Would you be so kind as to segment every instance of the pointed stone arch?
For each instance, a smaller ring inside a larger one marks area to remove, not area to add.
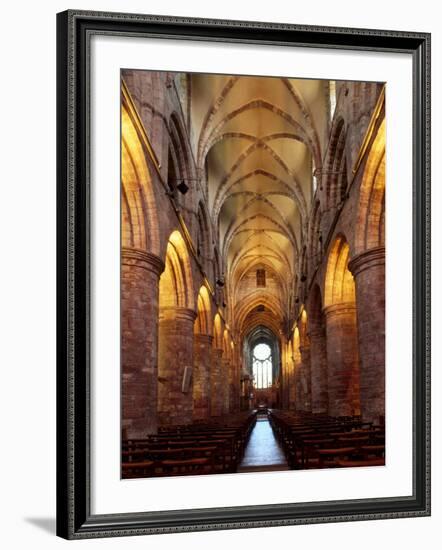
[[[178,307],[192,309],[194,308],[194,290],[193,280],[188,251],[186,244],[181,234],[178,230],[174,230],[171,234],[168,241],[166,252],[165,269],[160,278],[160,308],[174,308]]]
[[[258,167],[257,169],[250,171],[246,174],[239,177],[226,187],[221,194],[217,194],[213,209],[215,219],[217,219],[222,205],[226,199],[231,193],[232,188],[242,184],[250,178],[254,178],[258,176],[262,176],[279,185],[284,188],[288,195],[295,201],[297,201],[296,195],[288,183],[282,180],[273,173]]]
[[[197,301],[197,317],[195,321],[195,334],[204,334],[211,335],[213,326],[211,309],[211,301],[209,293],[206,286],[202,285],[199,291]]]
[[[297,324],[297,328],[299,335],[299,352],[301,361],[296,376],[296,406],[297,410],[306,411],[311,412],[312,408],[311,399],[311,371],[310,348],[310,340],[308,334],[308,315],[305,308],[301,306],[301,312]]]
[[[309,321],[308,332],[310,344],[311,378],[311,394],[312,412],[324,414],[328,413],[328,383],[326,337],[326,333],[325,320],[322,305],[322,298],[319,286],[316,284],[310,293],[309,300]]]
[[[165,265],[160,258],[160,241],[156,202],[151,168],[152,164],[144,129],[123,86],[121,114],[121,310],[122,428],[127,437],[144,437],[157,431],[157,413],[158,305],[158,282]]]
[[[121,176],[122,198],[122,247],[134,248],[158,255],[160,250],[159,233],[156,204],[151,176],[141,134],[128,106],[124,101],[121,112],[121,138],[122,142],[121,151]]]
[[[307,133],[304,127],[286,111],[267,101],[262,99],[254,99],[246,103],[231,111],[220,120],[217,125],[213,127],[208,137],[207,142],[213,141],[214,137],[220,134],[223,127],[224,126],[233,119],[236,118],[245,112],[254,109],[263,109],[268,111],[279,117],[289,124],[293,129],[294,127],[296,133],[310,150],[313,150],[314,144],[311,138]]]
[[[210,385],[210,412],[211,416],[219,416],[223,414],[224,410],[224,391],[223,368],[223,358],[224,344],[223,340],[224,330],[224,323],[219,313],[216,312],[213,323],[213,336],[211,358]]]
[[[229,334],[229,332],[227,328],[225,328],[223,332],[223,353],[226,358],[230,356]]]
[[[340,234],[335,239],[329,253],[328,257],[325,284],[324,306],[327,307],[335,304],[348,303],[354,304],[355,300],[355,289],[354,280],[352,275],[348,268],[348,264],[350,255],[350,249],[347,240],[344,235]]]
[[[194,296],[192,275],[187,247],[183,238],[178,230],[174,230],[170,236],[166,251],[165,269],[160,278],[159,287],[159,317],[158,372],[158,422],[160,426],[191,423],[193,418],[193,380],[186,391],[182,391],[182,383],[187,369],[191,369],[193,365],[194,323],[196,316],[194,308]]]
[[[282,306],[274,295],[268,292],[256,291],[256,292],[249,294],[237,303],[237,309],[235,317],[239,329],[243,330],[249,316],[258,307],[263,306],[266,312],[270,314],[273,320],[272,324],[278,328],[282,319]]]
[[[233,87],[240,77],[238,76],[231,76],[223,88],[220,94],[215,98],[207,111],[201,128],[200,135],[198,143],[198,151],[197,156],[198,166],[201,166],[203,164],[202,157],[202,151],[205,143],[204,138],[211,123],[216,114],[222,105],[225,99]]]
[[[356,222],[355,249],[355,253],[358,254],[369,249],[384,246],[385,238],[385,145],[386,141],[385,124],[385,117],[378,129],[375,139],[370,149],[365,168],[360,188],[358,210]]]
[[[302,400],[300,377],[300,371],[302,367],[302,360],[300,346],[300,335],[298,326],[295,326],[291,342],[292,358],[293,365],[292,384],[290,388],[289,399],[289,405],[291,409],[298,410],[300,404]]]
[[[329,414],[335,417],[360,415],[360,377],[358,335],[356,308],[355,287],[354,279],[348,267],[350,248],[344,235],[340,234],[335,237],[328,256],[325,284],[325,307],[324,311],[326,319],[328,373],[329,405]]]
[[[324,164],[324,169],[322,173],[322,185],[325,189],[326,205],[327,209],[336,208],[344,200],[348,184],[347,172],[346,141],[347,131],[344,119],[340,115],[334,119],[327,155],[327,158]]]
[[[260,139],[255,139],[255,141],[238,156],[235,162],[220,182],[214,199],[213,204],[217,204],[220,211],[219,198],[220,195],[228,184],[233,175],[250,156],[258,150],[264,150],[290,178],[292,189],[296,199],[300,214],[302,219],[305,219],[307,212],[307,202],[301,185],[298,179],[297,174],[293,172],[279,154],[266,143]]]
[[[214,348],[221,349],[223,349],[223,323],[221,317],[218,312],[217,314],[216,312],[213,323],[213,342]]]
[[[385,118],[383,118],[369,151],[360,188],[359,205],[356,222],[355,253],[349,265],[355,279],[358,308],[359,344],[361,359],[361,410],[363,419],[383,424],[385,417],[385,240],[384,233],[385,219]]]
[[[205,285],[200,288],[197,300],[197,317],[194,324],[194,350],[193,373],[193,420],[202,420],[207,419],[210,415],[210,386],[211,354],[212,342],[213,338],[212,333],[213,325],[211,309],[211,301],[209,293]]]

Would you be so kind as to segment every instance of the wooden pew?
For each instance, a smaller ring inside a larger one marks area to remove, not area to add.
[[[381,466],[385,465],[385,459],[383,458],[375,457],[375,458],[360,460],[337,460],[337,467],[362,467]]]
[[[356,449],[355,447],[337,447],[335,448],[323,448],[318,450],[317,452],[319,460],[318,463],[318,468],[333,467],[338,465],[337,461],[339,460],[351,457],[355,453]]]
[[[122,449],[123,477],[143,477],[165,475],[188,475],[200,472],[205,473],[219,473],[234,472],[242,456],[252,429],[256,421],[256,411],[221,418],[207,424],[196,424],[179,426],[161,427],[159,433],[151,435],[144,439],[128,439],[122,442]],[[150,464],[143,468],[142,464]],[[198,462],[187,462],[196,460]]]
[[[338,460],[350,459],[356,462],[378,457],[382,455],[384,442],[383,426],[375,426],[370,422],[362,422],[360,417],[347,417],[335,418],[303,412],[269,410],[268,415],[271,426],[285,453],[290,467],[294,469],[317,467],[336,466]],[[363,447],[372,447],[371,451],[362,451]],[[351,448],[351,455],[339,455],[344,451],[348,453]],[[368,456],[367,452],[372,452]]]

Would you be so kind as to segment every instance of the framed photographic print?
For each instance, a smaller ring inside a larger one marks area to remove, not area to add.
[[[58,215],[57,534],[67,539],[419,516],[430,514],[430,161],[430,38],[429,34],[111,13],[68,11],[57,15]]]

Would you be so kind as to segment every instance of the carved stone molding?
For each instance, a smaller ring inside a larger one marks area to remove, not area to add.
[[[140,249],[123,247],[121,251],[121,261],[122,265],[131,266],[148,270],[160,275],[164,271],[165,265],[163,261],[159,257],[155,255]]]
[[[197,317],[197,313],[192,309],[186,308],[184,307],[168,306],[160,308],[160,320],[171,319],[178,321],[188,321],[193,323]]]
[[[376,266],[385,265],[385,246],[380,247],[372,248],[361,253],[352,258],[347,266],[355,278],[360,272],[366,270]]]
[[[341,302],[343,303],[333,304],[324,308],[324,314],[328,317],[336,316],[340,315],[344,315],[352,313],[352,314],[356,312],[356,304],[353,302]]]
[[[210,345],[212,344],[213,340],[213,336],[208,334],[201,333],[197,333],[194,335],[196,340],[202,343],[204,343]]]

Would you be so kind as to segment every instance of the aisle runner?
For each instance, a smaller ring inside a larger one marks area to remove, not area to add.
[[[237,472],[260,471],[289,470],[287,462],[283,452],[278,443],[267,419],[259,419],[254,427],[242,461]]]

